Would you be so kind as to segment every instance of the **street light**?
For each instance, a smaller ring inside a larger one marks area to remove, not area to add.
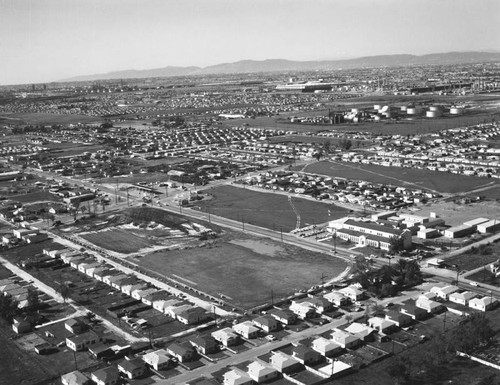
[[[455,264],[452,266],[455,267],[457,275],[456,278],[456,283],[458,286],[458,284],[460,269],[459,265]]]

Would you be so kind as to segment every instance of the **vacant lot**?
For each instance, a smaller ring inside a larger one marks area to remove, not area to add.
[[[446,259],[446,263],[451,266],[456,265],[460,267],[458,269],[468,271],[490,264],[495,261],[499,258],[500,245],[497,242],[488,246],[475,249],[471,252],[466,253]]]
[[[138,251],[141,249],[151,246],[155,243],[151,240],[134,234],[129,231],[115,228],[93,233],[81,234],[79,236],[92,243],[102,248],[125,254],[133,253]]]
[[[379,183],[403,186],[410,188],[430,189],[442,193],[454,193],[467,192],[493,185],[500,184],[500,181],[485,178],[464,176],[454,174],[407,168],[387,167],[376,165],[364,165],[352,163],[322,161],[307,166],[303,171],[315,174],[319,174],[355,180],[361,180],[375,183]],[[477,195],[481,195],[480,191]]]
[[[209,210],[212,214],[278,231],[282,229],[288,232],[295,228],[297,223],[297,216],[294,207],[300,216],[300,223],[301,227],[308,225],[321,223],[345,216],[348,210],[334,205],[311,200],[293,197],[291,205],[286,195],[272,192],[261,192],[238,187],[226,186],[221,186],[209,190],[213,195],[213,199],[209,201],[203,201],[195,203],[203,211]],[[327,215],[330,209],[330,216]]]
[[[346,267],[346,262],[333,257],[278,243],[268,240],[253,239],[249,241],[235,243],[221,242],[211,247],[194,248],[186,250],[174,250],[151,253],[140,259],[139,264],[154,271],[170,276],[174,275],[188,279],[194,287],[214,295],[221,293],[230,298],[230,302],[248,308],[267,302],[271,303],[271,295],[276,299],[292,293],[299,288],[308,288],[319,283],[323,274],[327,279],[339,275]]]

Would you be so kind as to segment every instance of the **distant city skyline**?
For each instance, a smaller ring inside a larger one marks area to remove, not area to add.
[[[422,54],[456,51],[500,51],[500,1],[494,0],[204,0],[0,0],[0,84],[43,83],[76,76],[132,69],[140,70],[170,66],[205,66],[242,60],[284,59],[305,61],[312,60],[331,60],[390,54]]]

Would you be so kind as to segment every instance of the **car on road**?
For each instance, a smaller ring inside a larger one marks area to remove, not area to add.
[[[275,341],[276,339],[277,338],[273,335],[267,335],[265,338],[269,341]]]
[[[479,287],[479,284],[476,282],[472,282],[474,281],[470,282],[470,285],[475,287]]]

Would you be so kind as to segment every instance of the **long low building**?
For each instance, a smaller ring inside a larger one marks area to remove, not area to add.
[[[412,244],[412,238],[411,231],[407,229],[403,229],[374,222],[370,222],[348,219],[343,222],[334,221],[330,223],[329,231],[335,234],[335,236],[341,239],[350,241],[361,246],[369,246],[386,250],[390,250],[392,241],[394,238],[398,238],[402,240],[402,244],[404,249],[410,248]]]

